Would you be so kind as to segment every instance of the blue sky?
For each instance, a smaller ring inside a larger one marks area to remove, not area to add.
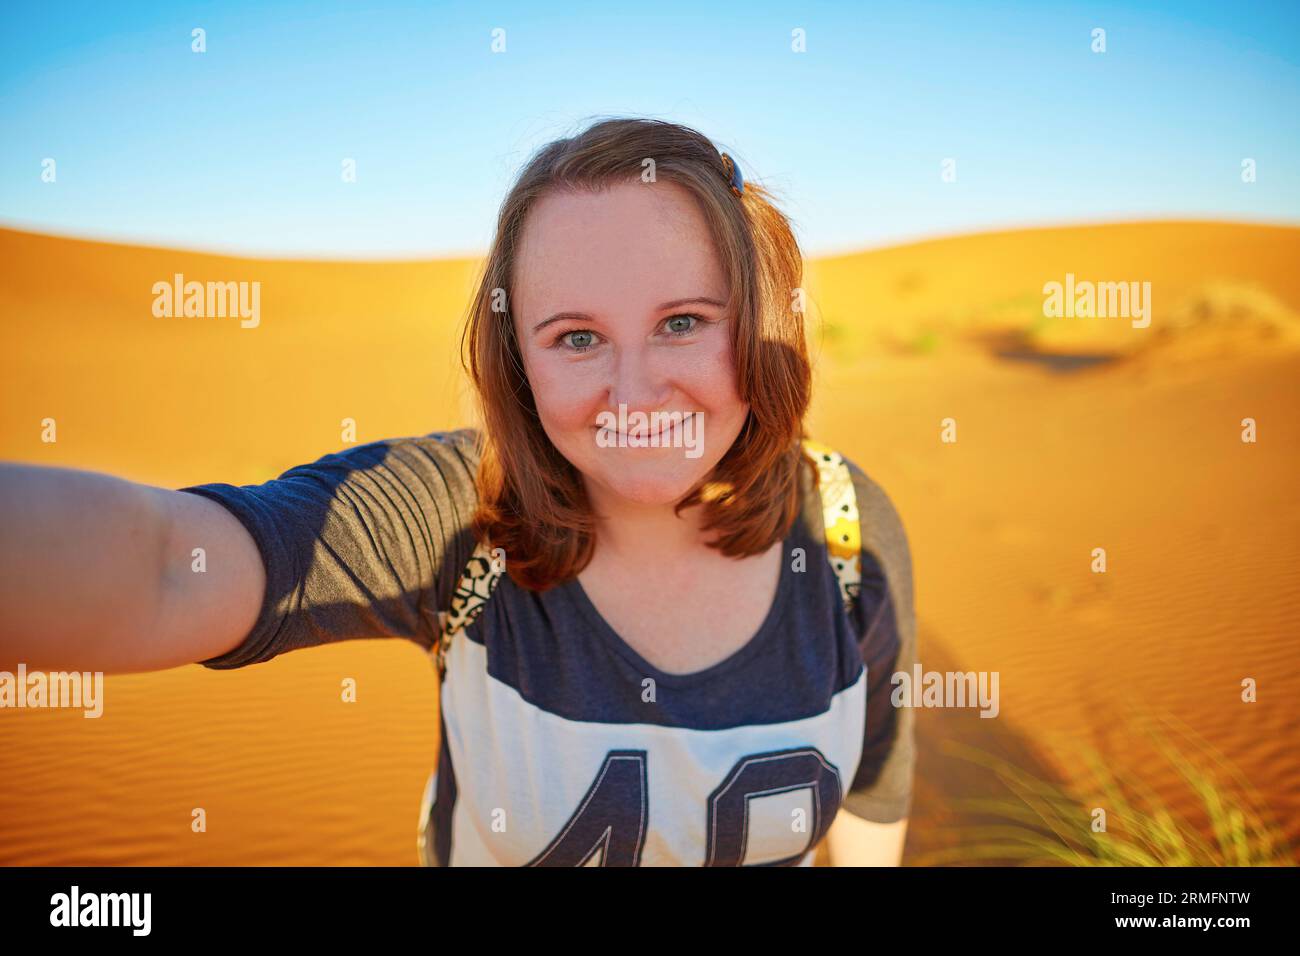
[[[1007,226],[1174,217],[1300,222],[1300,3],[657,3],[651,4],[170,2],[50,3],[3,5],[0,18],[0,224],[48,232],[277,256],[378,257],[479,254],[487,247],[503,193],[531,150],[596,115],[646,115],[688,123],[737,156],[744,171],[778,190],[808,254]],[[1246,156],[1257,162],[1257,182],[1243,184],[1239,167]],[[806,30],[807,53],[791,53],[791,30]],[[206,29],[207,53],[190,51],[194,27]],[[345,156],[357,160],[357,182],[340,181]],[[958,181],[943,183],[939,163],[954,157]],[[506,53],[491,53],[491,30],[505,29]],[[1106,29],[1106,53],[1089,49],[1094,27]],[[40,181],[46,157],[57,161],[57,182]]]

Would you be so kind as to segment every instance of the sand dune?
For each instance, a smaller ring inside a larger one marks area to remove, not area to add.
[[[907,861],[962,843],[947,827],[972,821],[959,799],[997,791],[998,781],[947,752],[953,740],[980,746],[1065,787],[1091,783],[1075,745],[1098,749],[1115,775],[1144,784],[1211,837],[1197,798],[1134,722],[1134,711],[1179,719],[1235,765],[1294,845],[1300,845],[1300,504],[1294,490],[1300,455],[1300,229],[1215,223],[1140,223],[979,234],[809,262],[810,335],[818,365],[812,432],[862,465],[892,496],[910,533],[925,668],[999,671],[1002,701],[996,721],[966,710],[920,712],[921,758]],[[171,487],[202,481],[257,482],[341,446],[341,420],[356,419],[358,441],[461,425],[469,413],[455,355],[459,329],[476,262],[346,263],[263,261],[79,241],[0,230],[4,347],[0,352],[0,458],[95,468]],[[360,641],[293,655],[240,672],[177,671],[109,678],[104,718],[54,711],[0,712],[0,864],[415,864],[414,826],[422,785],[436,755],[436,680],[420,651],[401,642]],[[151,288],[178,273],[198,281],[261,282],[261,323],[246,330],[236,318],[154,317]],[[1077,281],[1151,283],[1151,325],[1137,329],[1128,318],[1048,319],[1043,313],[1045,283]],[[358,679],[358,704],[338,702],[342,677]],[[190,832],[190,811],[208,810],[208,833]],[[1095,547],[1107,549],[1107,574],[1089,570]],[[1258,703],[1241,702],[1242,679],[1258,682]],[[1240,441],[1242,419],[1256,419],[1258,442]],[[57,420],[58,442],[41,442],[41,421]],[[940,442],[941,421],[955,421],[957,442]]]

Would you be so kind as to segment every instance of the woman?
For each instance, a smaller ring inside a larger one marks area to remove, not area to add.
[[[233,669],[326,641],[382,636],[406,637],[432,652],[442,678],[440,758],[421,807],[420,858],[429,865],[809,865],[824,835],[835,865],[898,863],[912,791],[912,712],[890,706],[890,676],[916,659],[909,558],[902,526],[886,495],[854,465],[803,436],[811,379],[802,323],[801,254],[784,216],[701,134],[673,123],[622,118],[597,123],[536,153],[507,197],[465,332],[464,350],[482,410],[482,428],[379,441],[329,455],[258,486],[202,485],[171,492],[88,472],[12,465],[0,469],[3,522],[0,664],[139,672],[191,663]],[[193,572],[194,549],[204,548],[206,572]]]

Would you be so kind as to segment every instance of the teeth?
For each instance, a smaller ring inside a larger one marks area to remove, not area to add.
[[[702,452],[704,411],[680,413],[657,413],[653,416],[638,412],[628,416],[622,404],[617,417],[611,412],[601,412],[596,417],[594,443],[601,448],[621,448],[646,449],[685,448],[686,458],[698,458]],[[648,428],[630,432],[621,431],[618,427],[648,420]],[[657,430],[653,423],[656,416],[661,416]]]
[[[628,439],[632,439],[651,438],[657,435],[670,435],[674,427],[673,423],[669,422],[657,431],[651,431],[627,433],[619,432],[614,429],[603,427],[599,429],[612,435]]]

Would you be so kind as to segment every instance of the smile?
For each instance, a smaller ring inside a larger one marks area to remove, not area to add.
[[[618,414],[606,411],[598,414],[595,429],[597,446],[603,447],[638,448],[687,447],[687,457],[695,458],[702,454],[704,415],[703,411],[683,412],[627,412],[626,405],[620,404]]]
[[[625,441],[632,440],[640,441],[647,440],[662,436],[669,432],[674,426],[673,421],[668,421],[657,431],[651,432],[647,430],[643,430],[632,432],[625,432],[605,426],[594,426],[595,430]]]

